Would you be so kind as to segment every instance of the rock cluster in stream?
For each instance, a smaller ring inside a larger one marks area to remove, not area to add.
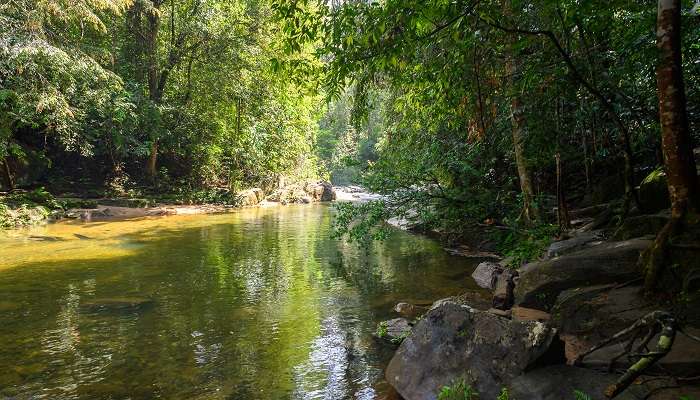
[[[642,297],[637,263],[641,253],[651,245],[651,235],[662,225],[663,214],[636,217],[636,223],[607,234],[618,240],[604,241],[604,231],[584,229],[568,239],[553,243],[541,260],[525,265],[516,271],[494,262],[481,262],[474,272],[473,279],[481,287],[491,292],[491,302],[486,304],[467,296],[438,300],[417,319],[401,343],[386,370],[386,379],[405,400],[435,400],[442,387],[462,382],[477,390],[481,400],[495,400],[503,388],[508,388],[510,400],[575,399],[574,390],[584,393],[592,399],[604,399],[603,390],[636,360],[625,356],[611,364],[612,359],[623,349],[621,344],[608,345],[587,356],[583,363],[575,363],[578,356],[603,340],[628,327],[644,315],[661,307]],[[667,377],[639,380],[615,399],[679,399],[682,395],[700,399],[700,388],[668,376],[695,378],[700,370],[700,344],[680,334],[670,352],[652,370]],[[689,320],[684,329],[692,335],[700,336],[700,317]],[[411,325],[405,311],[416,311],[410,304],[400,303],[395,310],[404,316],[402,324]],[[582,223],[595,228],[594,217]],[[656,342],[655,337],[649,344],[652,349]]]
[[[306,204],[316,202],[325,202],[334,201],[336,198],[335,190],[329,182],[321,181],[311,181],[291,184],[274,190],[267,197],[261,188],[253,188],[242,191],[237,194],[241,202],[241,206],[253,206],[267,202],[286,204]]]

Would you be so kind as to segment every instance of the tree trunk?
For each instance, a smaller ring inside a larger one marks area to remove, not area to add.
[[[157,163],[158,147],[158,143],[156,139],[152,143],[149,158],[147,164],[147,172],[148,177],[152,180],[156,180],[155,179],[157,172]]]
[[[697,212],[699,195],[698,180],[690,142],[681,59],[681,0],[659,0],[658,4],[657,27],[657,46],[659,53],[659,62],[657,68],[657,82],[662,140],[662,146],[673,217],[680,218],[686,209],[692,212]]]
[[[696,217],[699,209],[699,185],[690,142],[681,59],[681,0],[659,0],[657,19],[657,46],[659,57],[656,73],[662,141],[662,149],[671,204],[671,219],[657,236],[654,243],[642,259],[645,264],[645,290],[648,295],[653,295],[669,256],[669,245],[671,238],[679,233],[684,227],[689,215]]]
[[[6,181],[8,186],[10,190],[14,190],[15,188],[15,181],[8,162],[6,158],[5,158],[1,161],[3,161],[3,168]]]
[[[523,113],[523,107],[518,93],[514,93],[511,102],[512,135],[515,157],[523,201],[523,212],[526,222],[531,223],[540,220],[539,211],[534,201],[535,197],[531,179],[531,175],[525,154],[525,150],[526,122]],[[515,56],[511,50],[507,57],[505,66],[509,85],[513,90],[515,87],[515,77],[516,71]],[[510,0],[505,0],[503,3],[504,14],[511,18],[512,14]]]
[[[560,234],[567,232],[571,227],[566,200],[562,179],[562,175],[561,158],[560,153],[557,152],[555,156],[556,164],[556,169],[557,203],[558,203],[557,216],[559,226]]]

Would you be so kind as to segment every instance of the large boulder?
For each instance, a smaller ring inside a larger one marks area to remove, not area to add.
[[[429,400],[436,399],[441,388],[462,381],[476,389],[482,399],[496,398],[504,384],[524,371],[546,352],[555,332],[540,322],[516,322],[490,313],[475,310],[467,306],[448,301],[437,302],[413,328],[412,334],[403,341],[386,369],[386,380],[407,400]]]
[[[240,200],[240,205],[245,206],[251,206],[258,205],[262,201],[263,201],[265,197],[262,189],[258,188],[252,188],[239,192],[237,195]]]
[[[279,202],[284,204],[293,203],[298,203],[305,204],[313,202],[321,202],[334,201],[336,198],[335,190],[331,184],[323,181],[317,182],[306,182],[290,184],[276,190],[267,197],[267,201]]]
[[[549,260],[527,264],[519,272],[519,279],[515,289],[515,304],[526,307],[549,311],[562,291],[579,287],[601,284],[621,283],[633,280],[640,276],[637,265],[640,254],[650,246],[651,241],[646,239],[634,239],[620,242],[610,242]]]
[[[309,183],[305,186],[305,190],[309,195],[313,201],[318,202],[328,202],[336,200],[336,194],[334,189],[332,185],[328,182],[322,181],[317,182]]]

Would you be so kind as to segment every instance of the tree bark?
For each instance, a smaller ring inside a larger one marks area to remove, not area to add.
[[[658,4],[657,25],[657,48],[659,52],[659,62],[657,68],[657,82],[662,140],[662,148],[673,217],[680,218],[686,210],[692,212],[697,212],[699,205],[699,186],[690,140],[681,59],[681,0],[659,0]]]

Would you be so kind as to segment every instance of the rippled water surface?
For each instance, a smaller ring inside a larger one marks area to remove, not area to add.
[[[398,301],[425,301],[459,293],[470,285],[467,275],[474,267],[469,260],[448,255],[432,240],[400,232],[393,233],[388,240],[365,249],[329,238],[333,213],[329,207],[320,205],[251,209],[223,215],[169,217],[123,221],[55,224],[29,230],[0,233],[0,398],[35,399],[382,399],[389,393],[381,372],[392,353],[372,337],[377,321],[391,317],[391,308]]]

